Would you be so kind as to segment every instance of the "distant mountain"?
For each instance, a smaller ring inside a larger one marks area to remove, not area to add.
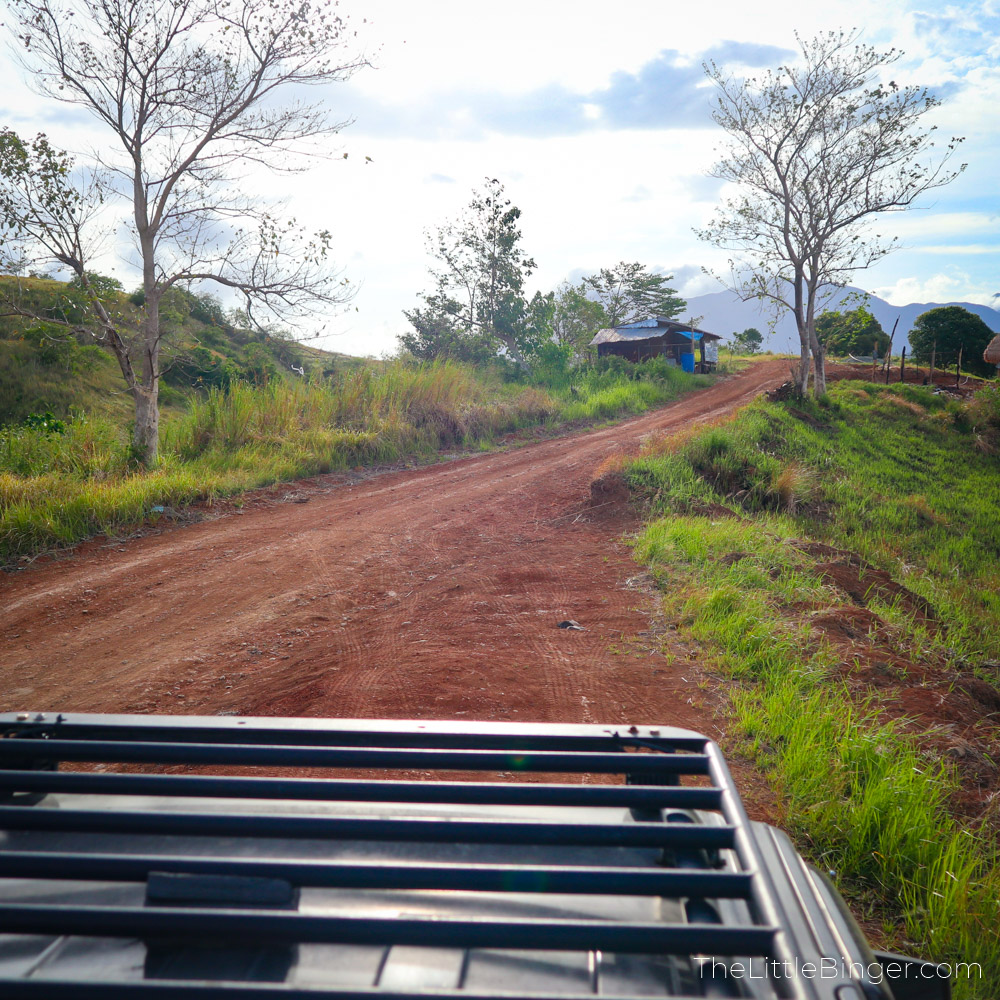
[[[755,302],[742,302],[728,290],[694,297],[689,300],[684,314],[678,319],[685,319],[689,316],[702,317],[698,324],[700,328],[729,338],[731,334],[755,326],[765,337],[764,349],[798,351],[798,338],[794,321],[790,313],[786,312],[781,316],[773,334],[768,338],[769,314]],[[980,316],[991,330],[1000,334],[1000,310],[970,302],[923,303],[895,306],[874,295],[869,295],[867,306],[888,334],[899,319],[893,344],[894,353],[901,348],[918,316],[931,309],[944,305],[958,305]],[[858,300],[851,297],[863,294],[860,289],[848,287],[833,296],[824,308],[828,310],[847,310],[855,308]],[[1000,307],[1000,293],[993,299]]]

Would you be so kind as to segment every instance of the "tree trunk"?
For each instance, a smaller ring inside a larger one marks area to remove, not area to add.
[[[813,358],[814,368],[814,395],[818,397],[826,393],[825,350],[818,340],[815,328],[815,307],[819,284],[816,276],[819,270],[819,259],[813,259],[810,266],[810,275],[806,285],[806,294],[799,310],[805,309],[799,336],[808,346]]]
[[[827,390],[827,386],[825,368],[825,350],[818,340],[814,331],[810,335],[813,360],[815,369],[814,386],[814,395],[819,396],[825,394]]]
[[[794,281],[794,295],[793,312],[800,341],[800,360],[798,368],[797,389],[800,396],[805,396],[808,391],[810,368],[810,348],[809,329],[807,324],[805,311],[806,305],[803,286],[804,278],[801,267],[797,266]]]
[[[137,385],[133,391],[135,406],[135,421],[133,435],[133,447],[136,453],[148,468],[156,464],[158,456],[158,380],[156,380],[151,391],[145,385]]]
[[[141,376],[133,394],[135,401],[135,426],[133,436],[133,444],[137,454],[141,456],[145,467],[152,468],[158,460],[158,397],[160,340],[159,321],[159,307],[162,290],[157,286],[155,266],[155,235],[145,219],[146,207],[144,199],[142,205],[136,204],[136,221],[143,261],[144,312],[141,328],[142,342]]]
[[[499,334],[495,334],[503,344],[511,358],[514,360],[525,374],[530,375],[532,370],[519,350],[513,338]]]
[[[158,405],[160,333],[159,328],[159,307],[162,289],[158,286],[156,272],[156,243],[158,224],[150,220],[146,189],[143,184],[141,161],[136,157],[133,181],[133,204],[135,223],[143,265],[143,281],[144,303],[141,330],[142,353],[139,379],[133,389],[135,405],[135,424],[133,434],[133,447],[147,468],[153,467],[158,459],[159,410]]]
[[[810,350],[808,340],[800,334],[801,347],[800,356],[800,360],[797,371],[796,380],[798,393],[803,396],[808,392],[808,387],[810,367]]]

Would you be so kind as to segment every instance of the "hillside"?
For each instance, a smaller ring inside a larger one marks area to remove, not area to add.
[[[728,338],[731,333],[754,327],[766,335],[771,317],[757,302],[742,302],[730,291],[722,291],[690,298],[684,315],[703,316],[699,326]],[[1000,311],[991,307],[970,302],[912,303],[902,306],[896,306],[870,293],[867,306],[888,334],[899,319],[893,347],[894,353],[900,350],[918,316],[931,309],[946,305],[958,305],[979,316],[995,332],[1000,332]],[[777,351],[798,351],[798,338],[793,317],[787,311],[779,320],[772,335],[765,339],[765,348]],[[865,294],[860,288],[848,287],[832,297],[824,309],[843,310],[856,308],[859,300],[855,297]]]
[[[285,331],[260,332],[239,324],[213,297],[176,289],[164,303],[164,375],[161,381],[161,408],[166,412],[186,410],[190,402],[212,387],[224,387],[238,379],[260,385],[274,377],[298,379],[292,365],[310,375],[315,369],[327,374],[363,365],[365,360],[296,343]],[[113,354],[96,344],[86,329],[69,336],[61,325],[0,316],[0,425],[18,423],[30,414],[49,411],[63,419],[76,410],[125,422],[131,417],[132,402]],[[20,279],[22,290],[37,313],[82,323],[84,317],[78,289],[69,284],[42,278]],[[138,323],[141,312],[141,294],[128,295],[111,287],[107,301],[127,325]],[[0,280],[10,286],[15,279],[4,276]]]

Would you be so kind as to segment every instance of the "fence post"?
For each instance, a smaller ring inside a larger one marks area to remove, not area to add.
[[[904,345],[902,349],[901,359],[900,376],[900,381],[901,383],[905,382],[905,374],[906,352],[906,346]]]

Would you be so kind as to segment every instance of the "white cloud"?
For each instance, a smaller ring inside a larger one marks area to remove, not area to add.
[[[912,253],[929,254],[940,256],[952,255],[959,256],[1000,255],[1000,244],[950,244],[946,245],[925,245],[912,248]]]
[[[911,303],[921,303],[963,301],[995,306],[995,283],[976,285],[968,274],[950,274],[938,273],[921,278],[902,278],[890,286],[872,288],[873,293],[893,305],[901,306]]]

